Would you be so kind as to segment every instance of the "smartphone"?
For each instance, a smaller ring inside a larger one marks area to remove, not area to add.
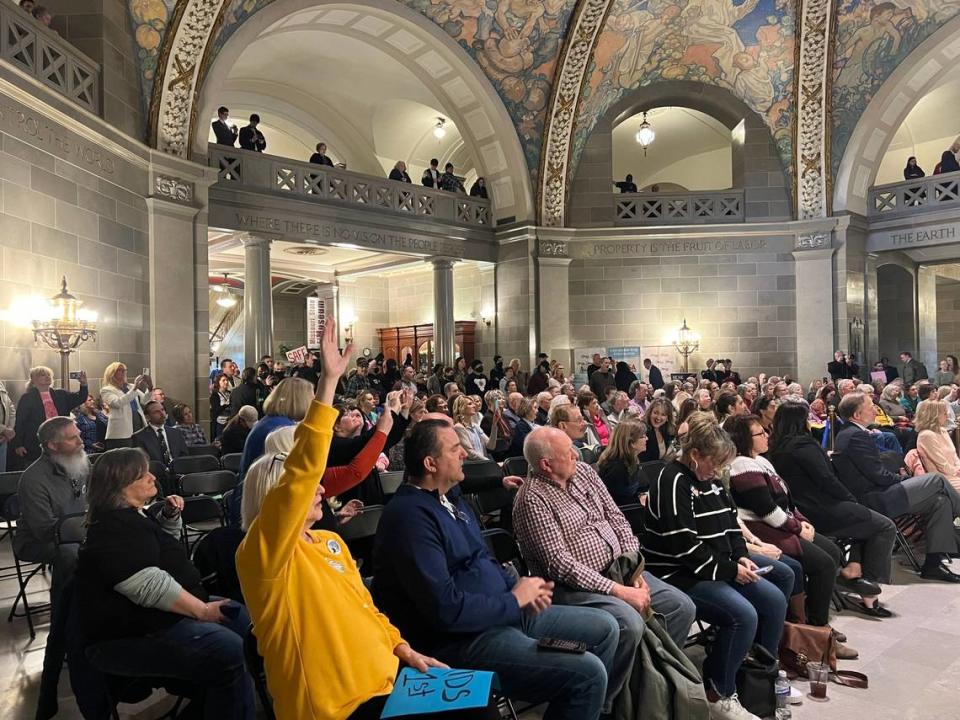
[[[145,375],[146,376],[150,375],[150,368],[142,368],[141,373],[141,375]]]
[[[494,401],[494,412],[496,412],[499,408],[500,402],[499,398],[495,398]]]
[[[565,640],[553,638],[540,638],[537,643],[538,649],[578,654],[586,653],[587,647],[586,643],[582,642]]]
[[[220,606],[220,611],[223,616],[231,619],[235,619],[239,616],[240,606],[238,603],[231,601]]]
[[[83,371],[74,371],[69,373],[69,379],[74,380],[80,380]]]
[[[773,570],[773,565],[758,567],[754,572],[758,575],[763,575],[767,574]]]

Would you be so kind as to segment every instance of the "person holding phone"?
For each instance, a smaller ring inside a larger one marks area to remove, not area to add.
[[[37,435],[40,425],[53,417],[70,415],[71,410],[85,401],[88,395],[86,374],[81,371],[79,392],[74,393],[66,389],[53,388],[54,374],[50,367],[38,366],[30,369],[29,374],[30,380],[26,390],[17,403],[14,424],[14,436],[9,442],[21,468],[26,468],[41,456],[41,448]],[[8,439],[10,434],[6,432]]]
[[[148,376],[142,374],[137,376],[132,385],[127,383],[127,366],[120,362],[113,362],[106,367],[101,388],[101,400],[109,407],[108,422],[105,443],[106,450],[132,446],[133,433],[147,425],[142,406],[149,398],[147,392],[151,387]]]
[[[789,589],[780,588],[757,573],[759,564],[749,557],[744,537],[737,522],[737,511],[723,487],[716,480],[722,468],[736,457],[736,447],[710,414],[694,412],[687,421],[688,429],[681,442],[682,457],[669,463],[651,485],[644,516],[645,526],[644,548],[648,571],[686,592],[696,605],[697,617],[717,627],[717,640],[710,648],[703,668],[712,720],[759,720],[740,704],[736,691],[736,674],[755,639],[776,658],[787,609],[787,596],[792,588],[792,572]],[[773,561],[761,561],[760,565],[772,565]]]

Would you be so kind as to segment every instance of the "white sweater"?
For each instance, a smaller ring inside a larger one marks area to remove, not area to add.
[[[105,439],[111,440],[132,438],[133,433],[133,412],[130,401],[137,400],[137,409],[144,426],[146,421],[142,411],[142,405],[146,400],[148,396],[133,386],[126,392],[108,384],[101,389],[101,399],[110,409]]]

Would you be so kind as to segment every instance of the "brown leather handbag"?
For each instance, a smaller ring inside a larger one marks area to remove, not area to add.
[[[797,676],[806,677],[806,666],[808,662],[822,662],[828,664],[831,670],[830,677],[836,683],[851,687],[866,689],[868,685],[868,677],[862,673],[846,670],[837,670],[836,640],[832,628],[785,622],[779,649],[780,666],[792,677]]]

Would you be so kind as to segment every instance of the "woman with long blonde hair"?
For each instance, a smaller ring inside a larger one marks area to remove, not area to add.
[[[150,378],[144,375],[138,375],[131,386],[127,381],[127,366],[121,362],[112,362],[105,369],[100,392],[101,400],[110,408],[104,446],[108,450],[116,448],[132,446],[132,437],[135,432],[146,425],[146,420],[141,406],[150,398],[147,393],[151,388]]]
[[[955,489],[960,490],[960,459],[950,437],[945,428],[948,421],[948,407],[946,401],[929,399],[919,404],[914,419],[914,427],[918,434],[917,441],[917,449],[924,471],[928,473],[938,472],[944,475]]]

